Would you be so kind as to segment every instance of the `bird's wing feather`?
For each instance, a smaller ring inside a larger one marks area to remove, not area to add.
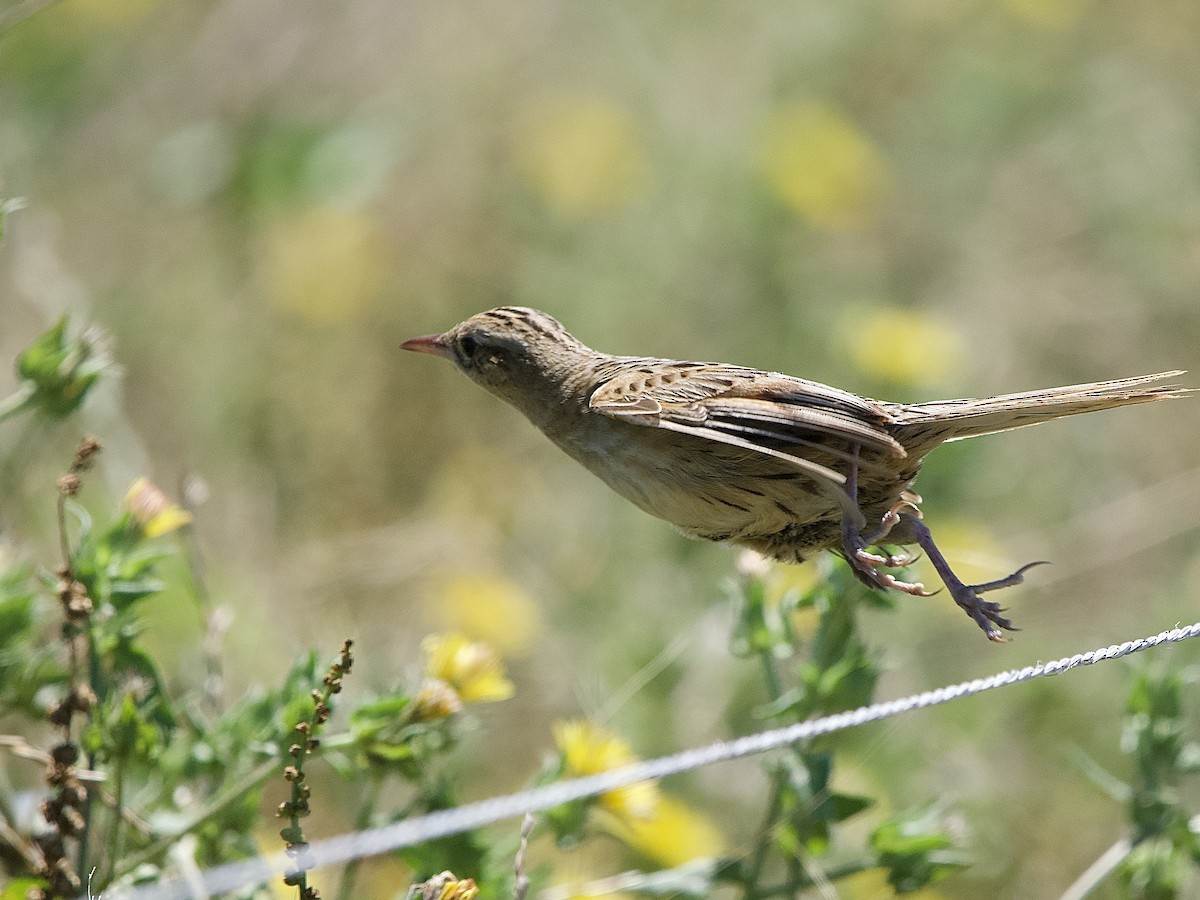
[[[907,453],[885,428],[893,421],[883,406],[825,385],[775,373],[718,364],[666,363],[656,360],[622,360],[623,366],[593,391],[588,405],[595,412],[636,424],[673,430],[799,462],[801,458],[777,449],[779,443],[816,449],[849,459],[852,454],[828,444],[826,439],[831,437],[901,459]],[[840,485],[845,481],[841,475],[806,458],[801,468],[820,469],[819,476]],[[859,459],[862,468],[870,468],[872,463]]]

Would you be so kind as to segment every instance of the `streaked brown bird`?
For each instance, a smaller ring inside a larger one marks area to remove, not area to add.
[[[905,404],[875,401],[813,381],[734,365],[611,355],[588,348],[546,313],[524,307],[501,307],[475,315],[446,332],[405,341],[402,348],[449,358],[475,382],[519,409],[557,445],[633,503],[696,538],[734,543],[786,562],[799,562],[824,549],[840,553],[865,584],[927,597],[923,584],[901,581],[888,572],[913,560],[871,550],[881,545],[918,545],[928,556],[952,597],[993,641],[1004,641],[1002,630],[1016,630],[1000,605],[979,595],[1021,583],[1032,562],[1003,579],[968,586],[955,575],[921,518],[919,496],[910,490],[924,456],[942,443],[1018,428],[1066,416],[1185,395],[1187,388],[1147,384],[1183,374],[1178,371],[987,398]]]

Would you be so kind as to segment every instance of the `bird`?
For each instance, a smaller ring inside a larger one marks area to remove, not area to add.
[[[670,523],[690,537],[742,546],[784,563],[799,563],[827,549],[845,558],[856,578],[871,587],[930,597],[922,582],[905,581],[895,572],[917,558],[883,549],[915,545],[928,557],[948,593],[993,642],[1006,642],[1005,633],[1018,630],[998,603],[981,595],[1022,583],[1033,561],[1000,580],[968,585],[956,575],[925,524],[913,485],[924,457],[943,443],[1029,426],[1062,417],[1190,394],[1189,388],[1152,383],[1183,375],[1182,370],[984,398],[912,403],[878,401],[801,377],[730,364],[607,354],[586,346],[546,312],[519,306],[503,306],[476,314],[446,331],[403,341],[401,349],[447,358],[476,383],[516,408],[565,452],[642,510]]]

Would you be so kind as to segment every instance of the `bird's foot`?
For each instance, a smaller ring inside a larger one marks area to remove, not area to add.
[[[866,533],[858,533],[849,521],[843,521],[843,552],[857,578],[868,586],[896,590],[916,596],[930,596],[931,592],[927,591],[921,583],[902,581],[882,569],[905,567],[914,563],[918,557],[908,554],[898,555],[873,553],[868,549],[887,537],[899,520],[901,510],[908,508],[919,517],[919,512],[911,502],[902,500],[890,509],[882,518],[879,524]]]
[[[983,599],[980,594],[1021,584],[1024,580],[1025,572],[1038,565],[1048,564],[1048,561],[1035,561],[1021,567],[1007,577],[993,581],[974,585],[965,584],[955,574],[934,542],[927,526],[917,520],[910,525],[916,537],[916,542],[927,554],[953,599],[984,632],[990,641],[1001,643],[1008,642],[1002,630],[1009,631],[1019,630],[1008,618],[1001,614],[1007,610],[998,603]]]

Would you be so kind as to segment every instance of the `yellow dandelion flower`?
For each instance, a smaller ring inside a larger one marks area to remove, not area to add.
[[[472,878],[445,884],[437,900],[475,900],[479,894],[479,889]]]
[[[518,118],[513,132],[513,151],[518,168],[532,189],[552,211],[567,219],[584,219],[621,209],[636,196],[643,183],[646,166],[645,153],[630,116],[623,108],[606,99],[575,96],[544,100],[528,106]]]
[[[387,258],[384,243],[375,224],[361,213],[315,207],[269,230],[260,260],[258,279],[262,290],[272,304],[318,325],[339,323],[360,315],[379,295],[386,278]]]
[[[421,891],[416,896],[423,900],[475,900],[479,894],[479,889],[473,879],[464,879],[460,880],[451,872],[447,870],[422,883],[413,886],[413,890]]]
[[[460,633],[427,636],[421,644],[427,658],[426,677],[439,680],[450,686],[464,703],[493,702],[509,699],[514,694],[514,686],[506,676],[500,657],[485,643],[471,641]]]
[[[555,723],[553,729],[556,743],[563,758],[566,775],[577,777],[596,774],[629,765],[639,760],[625,740],[607,731],[592,721],[579,719]],[[658,787],[647,780],[602,794],[599,801],[601,807],[622,823],[649,817],[653,812],[659,799]]]
[[[526,655],[541,629],[540,614],[537,606],[517,584],[499,575],[456,575],[442,581],[433,598],[434,607],[432,612],[444,625],[484,641],[509,658]]]
[[[874,220],[887,192],[889,169],[883,157],[864,133],[837,110],[818,103],[793,103],[778,109],[769,120],[761,151],[761,162],[767,182],[784,203],[814,227],[829,231],[841,231],[864,226]]]
[[[651,813],[647,817],[622,820],[625,833],[619,836],[627,845],[666,868],[672,868],[694,859],[717,856],[725,851],[725,842],[722,834],[710,820],[681,801],[665,794],[660,796]]]
[[[192,521],[192,515],[174,503],[158,488],[144,477],[140,477],[131,485],[126,494],[123,503],[124,508],[146,537],[153,538],[176,530]]]
[[[934,316],[921,310],[890,307],[878,307],[866,309],[859,308],[846,311],[838,329],[840,341],[848,354],[862,372],[872,377],[907,386],[928,387],[942,383],[961,369],[966,353],[966,342],[961,334]]]

